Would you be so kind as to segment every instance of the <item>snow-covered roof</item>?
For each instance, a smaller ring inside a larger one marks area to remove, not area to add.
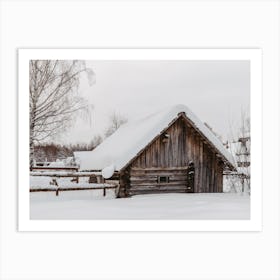
[[[157,136],[161,134],[178,116],[179,113],[185,113],[186,117],[190,120],[195,128],[208,139],[208,141],[212,144],[228,163],[235,167],[235,163],[233,157],[226,149],[218,138],[197,118],[187,106],[183,105],[176,105],[143,118],[123,124],[120,128],[92,151],[86,152],[75,152],[74,155],[80,165],[80,170],[101,170],[106,167],[113,166],[117,172],[124,167],[143,149]]]
[[[92,152],[93,151],[75,151],[74,154],[75,163],[79,166],[80,166],[79,170],[83,170],[85,169],[81,169],[81,165],[87,161],[87,158],[91,156]],[[88,170],[92,170],[94,169],[90,169]]]

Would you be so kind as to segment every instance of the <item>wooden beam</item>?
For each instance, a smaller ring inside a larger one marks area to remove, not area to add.
[[[168,171],[183,170],[187,170],[188,166],[185,166],[181,167],[159,167],[143,168],[133,167],[132,166],[131,171]]]

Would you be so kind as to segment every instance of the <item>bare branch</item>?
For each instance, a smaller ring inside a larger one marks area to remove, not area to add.
[[[31,60],[29,64],[30,69],[29,70],[29,88],[30,100],[29,104],[30,112],[30,154],[31,162],[34,155],[34,142],[39,142],[59,134],[69,126],[75,118],[78,112],[84,110],[88,111],[87,108],[88,107],[83,98],[77,95],[78,91],[80,75],[84,72],[88,75],[91,73],[94,74],[92,70],[86,68],[84,61],[42,60]]]

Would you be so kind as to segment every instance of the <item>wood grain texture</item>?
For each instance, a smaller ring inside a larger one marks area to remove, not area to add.
[[[119,196],[122,197],[137,194],[164,192],[188,192],[187,187],[187,176],[188,166],[191,161],[194,163],[195,172],[194,177],[194,192],[222,192],[223,186],[223,163],[221,158],[213,148],[184,117],[180,116],[177,120],[170,125],[163,133],[154,139],[124,170],[120,172],[120,191]],[[168,183],[159,183],[159,176],[164,176],[168,177]]]

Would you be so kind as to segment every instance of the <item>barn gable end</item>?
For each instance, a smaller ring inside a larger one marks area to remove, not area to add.
[[[120,190],[119,197],[138,194],[164,192],[222,192],[222,184],[223,162],[215,150],[192,125],[184,115],[179,115],[167,128],[144,148],[120,173]],[[192,190],[188,185],[188,179],[187,174],[189,162],[194,162],[195,171],[194,186]]]

